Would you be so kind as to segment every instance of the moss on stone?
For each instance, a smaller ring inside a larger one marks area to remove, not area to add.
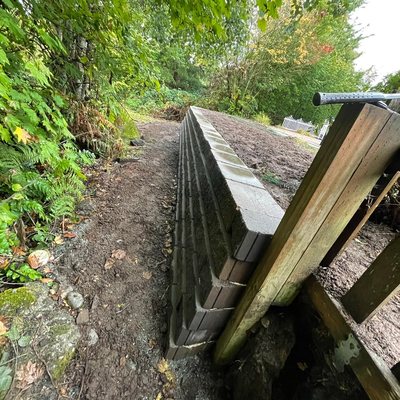
[[[71,331],[71,325],[67,323],[60,323],[62,324],[57,324],[50,327],[50,331],[49,333],[52,339],[56,341],[57,337],[62,335],[69,334]]]
[[[25,287],[21,287],[16,289],[10,289],[6,290],[0,294],[0,309],[3,314],[14,315],[20,308],[28,307],[34,303],[37,299],[36,295],[29,288]]]
[[[67,367],[72,360],[74,356],[75,352],[75,349],[72,349],[64,354],[64,355],[57,360],[52,369],[51,374],[54,380],[56,381],[60,379],[63,375]]]

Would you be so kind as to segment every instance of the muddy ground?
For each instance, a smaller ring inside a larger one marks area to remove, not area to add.
[[[75,360],[69,369],[63,385],[70,398],[77,399],[185,399],[222,399],[223,382],[218,373],[213,371],[207,358],[196,358],[163,365],[164,344],[167,328],[167,312],[169,292],[169,273],[173,211],[175,200],[175,178],[178,155],[178,124],[173,122],[158,122],[138,125],[147,144],[139,152],[139,161],[123,160],[91,173],[88,189],[88,196],[79,209],[80,214],[87,218],[77,231],[78,237],[69,241],[69,247],[59,261],[59,269],[84,297],[90,320],[81,326],[83,337]],[[97,344],[88,348],[88,331],[93,328],[99,337]]]
[[[274,129],[266,127],[254,122],[249,122],[224,114],[206,111],[206,115],[247,165],[254,168],[253,172],[257,175],[279,204],[286,210],[316,153],[315,149],[296,139],[280,136]],[[335,260],[330,267],[317,271],[317,277],[331,295],[339,299],[355,282],[395,235],[394,231],[384,225],[367,223],[358,236],[349,246],[342,255]],[[367,347],[383,358],[390,367],[400,361],[400,296],[397,296],[376,315],[368,321],[360,325],[352,324],[354,329],[364,341]]]

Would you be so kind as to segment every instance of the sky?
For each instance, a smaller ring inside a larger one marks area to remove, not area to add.
[[[399,35],[400,13],[400,0],[367,0],[364,6],[361,7],[351,14],[351,19],[357,28],[361,29],[363,36],[369,36],[362,40],[359,49],[363,53],[356,61],[356,67],[360,70],[365,70],[373,66],[377,75],[374,81],[375,83],[381,81],[383,77],[389,74],[400,70],[400,46]]]

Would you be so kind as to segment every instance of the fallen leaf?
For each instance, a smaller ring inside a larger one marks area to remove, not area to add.
[[[126,357],[122,356],[121,358],[120,356],[119,364],[121,368],[124,368],[126,364],[127,360]]]
[[[115,262],[115,260],[111,258],[109,258],[105,263],[104,268],[107,270],[112,268]]]
[[[61,235],[58,235],[54,238],[53,242],[58,245],[61,245],[64,241]]]
[[[67,394],[67,389],[65,387],[61,387],[59,391],[61,396],[64,396],[64,398]]]
[[[3,269],[7,267],[9,263],[10,259],[5,256],[0,256],[0,269]]]
[[[160,391],[157,395],[155,400],[162,400],[162,394]]]
[[[18,246],[20,247],[12,247],[13,254],[17,256],[22,256],[26,254],[26,252],[23,247]]]
[[[149,271],[144,271],[142,275],[144,279],[148,280],[152,277],[152,273]]]
[[[54,279],[48,278],[41,278],[40,281],[41,282],[46,284],[49,283],[54,282]]]
[[[175,376],[173,372],[172,372],[168,363],[163,357],[159,362],[157,366],[157,368],[158,372],[164,375],[169,383],[174,383],[175,381]]]
[[[4,322],[0,320],[0,334],[1,336],[6,334],[8,330],[7,326],[6,326],[5,322]]]
[[[121,260],[126,257],[126,253],[125,251],[121,249],[117,249],[112,251],[111,257],[115,259]]]
[[[22,365],[20,369],[16,372],[17,388],[23,390],[36,381],[42,376],[44,372],[43,368],[40,367],[36,364],[29,361],[26,364]]]
[[[28,141],[32,141],[33,137],[24,129],[20,127],[17,127],[13,132],[14,134],[17,138],[18,142],[23,142],[21,143],[27,144]]]
[[[48,267],[44,267],[43,269],[43,273],[47,274],[52,273],[52,270]]]
[[[65,232],[63,235],[64,238],[74,238],[78,235],[76,233],[72,232]]]
[[[44,266],[49,262],[50,257],[50,253],[46,250],[36,250],[29,255],[27,259],[28,263],[29,264],[31,268],[36,269],[39,267]]]

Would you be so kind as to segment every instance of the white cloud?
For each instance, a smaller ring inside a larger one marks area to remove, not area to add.
[[[351,17],[351,20],[356,27],[361,28],[362,36],[369,36],[361,41],[359,49],[363,54],[356,60],[356,67],[360,70],[365,70],[373,66],[377,74],[377,81],[379,81],[386,75],[400,70],[400,41],[398,33],[398,29],[400,22],[400,0],[367,0],[365,5],[354,12]]]

